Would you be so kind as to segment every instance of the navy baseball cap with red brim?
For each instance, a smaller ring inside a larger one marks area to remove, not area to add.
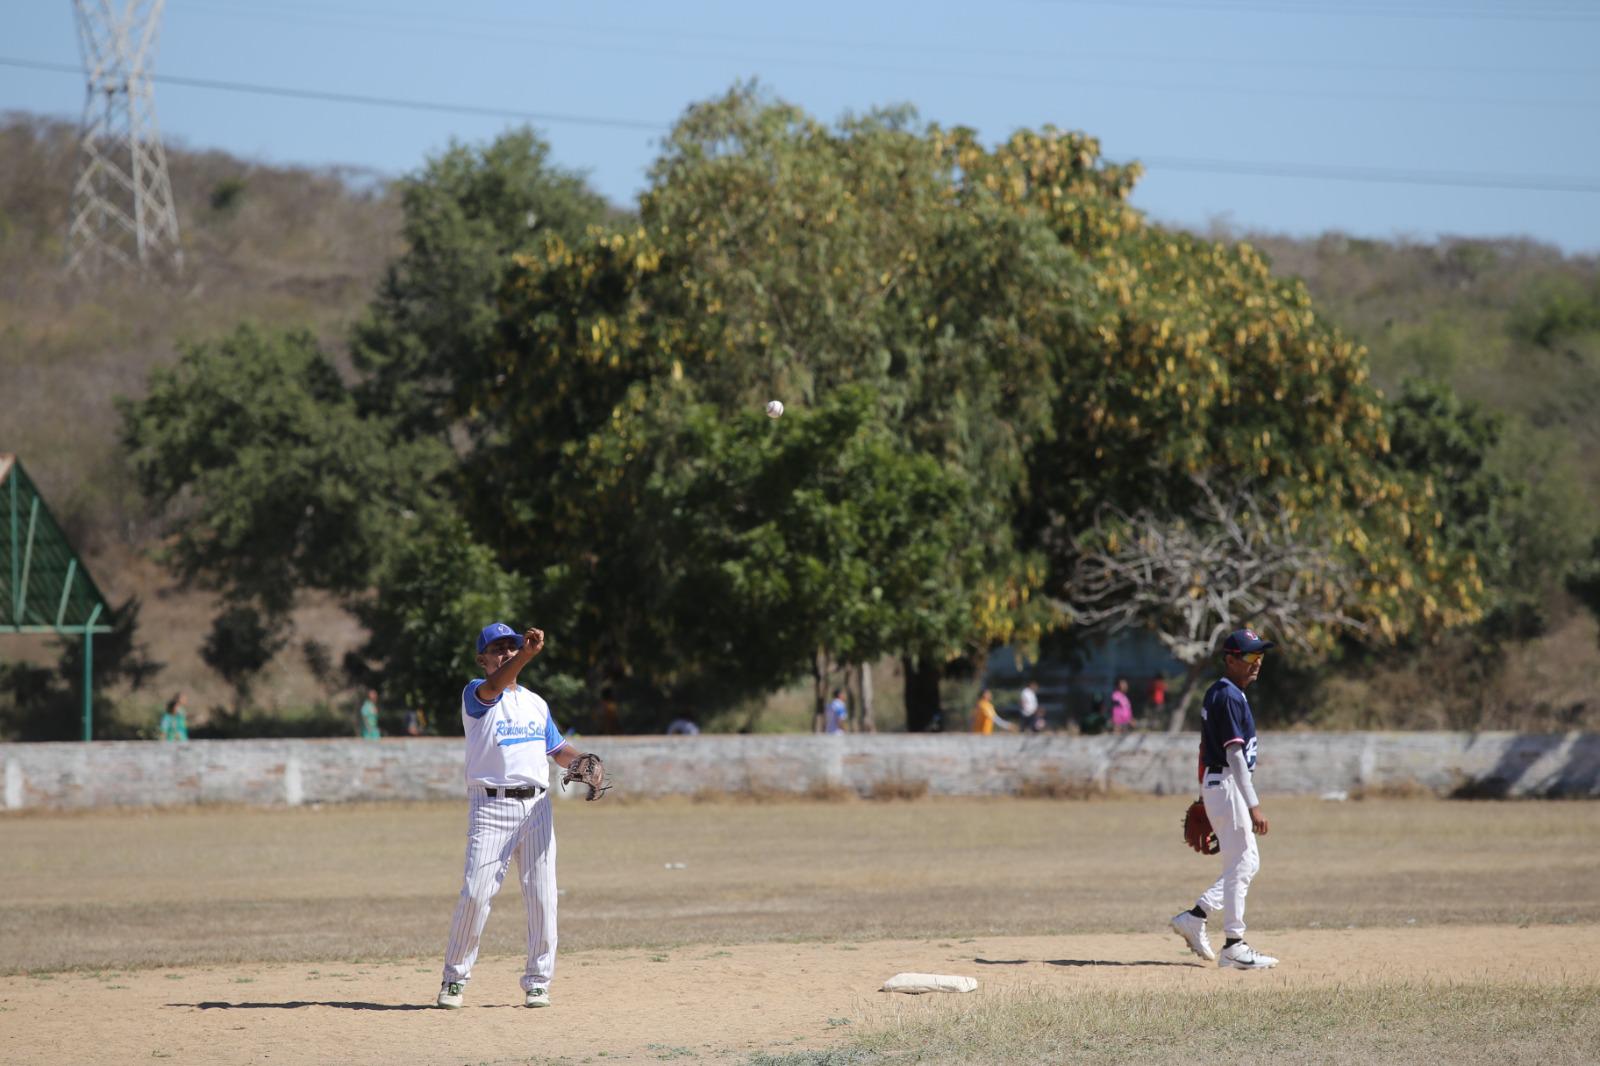
[[[1222,650],[1226,653],[1243,654],[1268,650],[1276,646],[1274,642],[1264,640],[1253,630],[1247,628],[1234,631],[1223,641]]]
[[[516,645],[520,650],[524,642],[523,636],[507,624],[500,622],[495,622],[485,627],[479,634],[476,644],[478,653],[482,654],[488,646],[496,640],[507,638],[515,639]]]

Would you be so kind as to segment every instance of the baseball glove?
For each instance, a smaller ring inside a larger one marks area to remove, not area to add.
[[[611,787],[605,783],[606,774],[602,760],[597,754],[585,753],[577,756],[568,766],[561,780],[562,785],[575,782],[588,786],[586,800],[592,801],[597,799]]]
[[[1220,845],[1210,823],[1203,801],[1197,799],[1190,804],[1185,813],[1183,821],[1184,840],[1189,846],[1201,854],[1217,854],[1220,850]]]

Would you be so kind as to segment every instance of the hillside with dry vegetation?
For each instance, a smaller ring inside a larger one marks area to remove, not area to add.
[[[1368,347],[1374,379],[1393,397],[1418,380],[1445,383],[1461,403],[1493,421],[1495,441],[1485,456],[1488,475],[1525,481],[1519,495],[1496,501],[1497,565],[1509,592],[1482,625],[1392,657],[1353,656],[1349,669],[1313,685],[1307,718],[1341,726],[1375,727],[1390,722],[1448,728],[1595,728],[1600,722],[1600,668],[1595,619],[1568,591],[1566,577],[1592,555],[1600,514],[1600,261],[1527,241],[1446,239],[1430,243],[1380,242],[1331,234],[1307,241],[1265,236],[1258,241],[1279,270],[1302,277],[1324,310]]]
[[[370,299],[386,263],[398,250],[399,209],[386,181],[364,172],[267,167],[219,153],[169,147],[169,161],[186,259],[182,277],[162,285],[119,276],[90,285],[62,275],[76,137],[73,126],[14,114],[0,124],[0,411],[0,451],[17,453],[113,604],[138,603],[138,641],[162,668],[137,692],[116,688],[132,728],[148,719],[172,689],[186,689],[197,710],[225,701],[228,687],[202,664],[196,650],[215,610],[213,595],[179,586],[158,563],[164,526],[143,500],[122,458],[116,398],[143,394],[151,369],[171,363],[183,346],[225,334],[243,320],[304,327],[337,348]],[[300,655],[285,655],[269,669],[262,694],[287,707],[328,700],[344,686],[335,678],[319,681]],[[309,638],[328,642],[335,656],[356,642],[344,613],[313,602],[300,610],[297,647]],[[56,642],[39,638],[6,638],[0,659],[54,664]]]

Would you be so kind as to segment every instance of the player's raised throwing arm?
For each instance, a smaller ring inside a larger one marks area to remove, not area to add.
[[[484,704],[493,703],[504,690],[514,685],[521,670],[542,651],[545,640],[545,632],[533,626],[524,631],[521,647],[512,649],[509,637],[504,643],[497,641],[488,648],[480,659],[486,670],[486,679],[477,691],[477,699]]]

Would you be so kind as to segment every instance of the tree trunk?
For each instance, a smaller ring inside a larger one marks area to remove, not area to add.
[[[1209,663],[1202,661],[1189,667],[1171,708],[1167,732],[1174,733],[1182,731],[1190,708],[1203,695],[1204,689],[1197,684],[1207,671]]]
[[[843,697],[846,703],[847,713],[844,728],[851,732],[861,732],[860,717],[861,700],[858,684],[859,675],[855,663],[838,664],[841,674]]]
[[[818,733],[823,732],[825,720],[825,711],[827,695],[826,691],[828,676],[827,652],[822,648],[818,648],[814,654],[812,665],[813,673],[814,709],[812,731]]]
[[[859,710],[858,731],[865,733],[872,733],[876,731],[873,713],[873,697],[871,664],[864,663],[860,665],[859,686],[860,699]]]
[[[909,732],[928,732],[940,715],[939,683],[942,664],[926,659],[915,659],[908,656],[901,659],[905,678],[905,695],[906,727]]]

